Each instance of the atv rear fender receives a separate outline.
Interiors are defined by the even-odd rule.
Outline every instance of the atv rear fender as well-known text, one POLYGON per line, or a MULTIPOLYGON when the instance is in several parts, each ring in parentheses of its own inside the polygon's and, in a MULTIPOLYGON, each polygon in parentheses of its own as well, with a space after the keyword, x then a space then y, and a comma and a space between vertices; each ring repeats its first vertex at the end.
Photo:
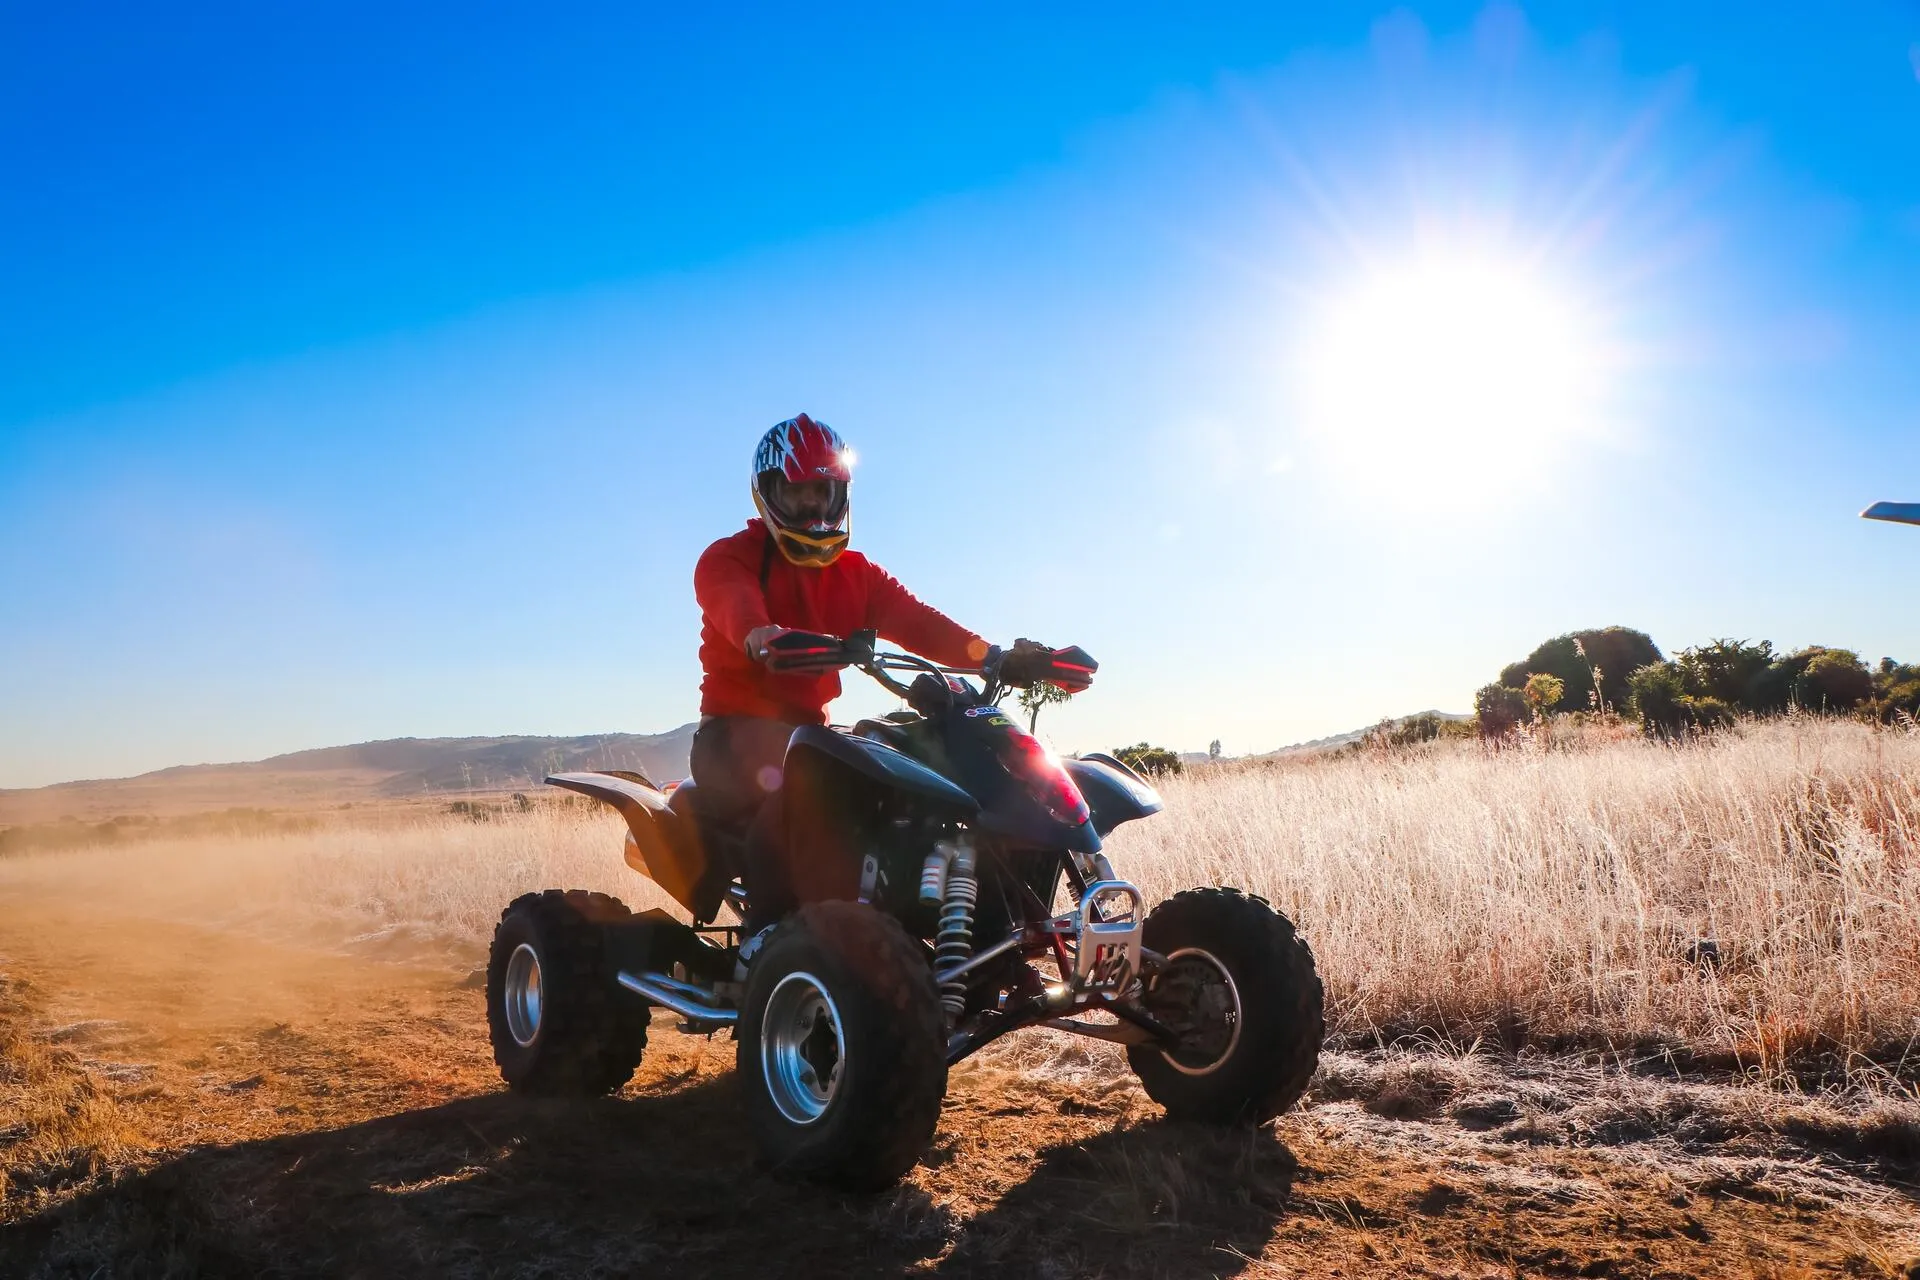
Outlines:
POLYGON ((704 905, 700 891, 709 866, 704 846, 692 822, 668 807, 667 797, 637 774, 622 772, 582 772, 549 775, 546 782, 608 803, 621 813, 628 827, 624 855, 627 865, 656 882, 677 902, 698 917, 704 905))

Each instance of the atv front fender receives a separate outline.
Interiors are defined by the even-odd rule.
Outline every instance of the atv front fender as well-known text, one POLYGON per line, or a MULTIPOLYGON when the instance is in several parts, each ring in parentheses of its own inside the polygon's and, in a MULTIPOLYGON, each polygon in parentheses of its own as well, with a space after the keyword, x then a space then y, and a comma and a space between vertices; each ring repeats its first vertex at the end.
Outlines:
POLYGON ((1119 760, 1101 753, 1091 753, 1082 757, 1066 759, 1062 762, 1088 804, 1095 832, 1103 839, 1119 824, 1159 812, 1164 806, 1157 792, 1136 773, 1119 760))

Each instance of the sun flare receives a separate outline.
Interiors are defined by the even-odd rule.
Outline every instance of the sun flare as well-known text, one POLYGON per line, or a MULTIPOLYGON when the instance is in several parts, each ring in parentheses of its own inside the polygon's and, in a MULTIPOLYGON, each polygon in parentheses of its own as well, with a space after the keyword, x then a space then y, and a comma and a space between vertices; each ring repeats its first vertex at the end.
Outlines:
POLYGON ((1304 370, 1308 435, 1342 469, 1373 483, 1427 487, 1460 484, 1491 461, 1544 473, 1565 444, 1592 429, 1599 414, 1601 352, 1591 325, 1572 295, 1535 270, 1486 256, 1434 256, 1370 272, 1324 307, 1307 348, 1304 370))

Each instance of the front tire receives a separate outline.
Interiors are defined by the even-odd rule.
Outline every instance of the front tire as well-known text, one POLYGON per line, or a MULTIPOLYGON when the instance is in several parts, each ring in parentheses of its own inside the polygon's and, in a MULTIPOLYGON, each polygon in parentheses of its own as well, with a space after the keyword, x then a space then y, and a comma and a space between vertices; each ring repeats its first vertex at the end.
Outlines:
POLYGON ((1148 985, 1141 1002, 1157 1018, 1180 1034, 1180 1045, 1171 1052, 1156 1046, 1130 1046, 1127 1057, 1147 1093, 1174 1118, 1219 1123, 1261 1123, 1289 1109, 1303 1094, 1315 1070, 1324 1032, 1322 987, 1311 952, 1290 921, 1259 898, 1221 887, 1183 891, 1159 905, 1143 924, 1143 944, 1169 961, 1148 985))
POLYGON ((897 921, 861 904, 828 900, 805 905, 775 928, 753 962, 737 1034, 737 1062, 751 1129, 768 1164, 777 1172, 863 1191, 884 1190, 905 1175, 932 1141, 946 1088, 944 1023, 927 956, 897 921))
POLYGON ((618 900, 596 892, 551 890, 521 896, 505 909, 494 934, 487 974, 488 1021, 495 1061, 506 1084, 517 1093, 555 1097, 595 1097, 616 1091, 631 1078, 644 1052, 650 1011, 643 1001, 619 988, 604 947, 604 928, 628 920, 630 913, 618 900))

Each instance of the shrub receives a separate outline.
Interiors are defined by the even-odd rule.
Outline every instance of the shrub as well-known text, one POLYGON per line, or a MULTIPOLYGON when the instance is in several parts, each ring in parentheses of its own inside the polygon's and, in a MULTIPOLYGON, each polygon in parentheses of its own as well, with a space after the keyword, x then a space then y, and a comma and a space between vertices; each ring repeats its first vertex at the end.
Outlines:
POLYGON ((1681 731, 1687 723, 1685 680, 1680 665, 1669 662, 1645 664, 1632 672, 1629 678, 1629 706, 1647 732, 1667 736, 1681 731))
POLYGON ((1804 707, 1826 710, 1849 710, 1873 696, 1874 678, 1854 651, 1835 649, 1818 649, 1813 651, 1799 678, 1796 689, 1797 701, 1804 707))
POLYGON ((1877 680, 1854 651, 1815 645, 1778 658, 1751 679, 1743 701, 1747 709, 1762 714, 1778 714, 1796 706, 1816 711, 1845 712, 1875 697, 1877 680))
POLYGON ((1758 714, 1780 714, 1790 709, 1797 700, 1796 685, 1808 659, 1798 655, 1786 655, 1776 659, 1752 677, 1742 700, 1747 709, 1758 714))
POLYGON ((1539 671, 1529 676, 1521 692, 1535 719, 1543 719, 1554 709, 1560 706, 1565 692, 1565 683, 1556 676, 1539 671))
POLYGON ((1664 662, 1645 666, 1633 672, 1629 680, 1631 709, 1647 732, 1665 737, 1673 736, 1689 729, 1708 730, 1730 726, 1736 719, 1735 708, 1722 699, 1708 695, 1698 696, 1690 693, 1686 670, 1680 662, 1664 662))
POLYGON ((1425 712, 1401 719, 1385 718, 1367 731, 1361 741, 1350 745, 1350 749, 1370 748, 1377 749, 1404 748, 1435 740, 1444 732, 1446 723, 1435 712, 1425 712))
POLYGON ((1766 641, 1755 644, 1729 639, 1716 639, 1707 645, 1684 649, 1677 659, 1690 695, 1715 699, 1730 706, 1748 706, 1749 692, 1756 678, 1772 664, 1775 658, 1771 643, 1766 641))
POLYGON ((1126 747, 1117 748, 1112 754, 1135 771, 1144 774, 1176 775, 1183 772, 1183 763, 1175 752, 1142 742, 1126 747))
POLYGON ((1503 738, 1512 732, 1526 716, 1525 699, 1519 690, 1499 682, 1481 687, 1475 694, 1475 723, 1482 737, 1493 739, 1503 738))
POLYGON ((1881 721, 1891 721, 1902 715, 1920 717, 1920 665, 1899 664, 1890 658, 1883 658, 1878 665, 1874 678, 1874 695, 1864 710, 1881 721))
POLYGON ((1685 701, 1691 726, 1702 729, 1712 729, 1730 727, 1737 718, 1735 709, 1723 700, 1710 696, 1697 697, 1689 696, 1685 701))
POLYGON ((1434 740, 1440 736, 1442 723, 1439 717, 1431 712, 1426 712, 1391 723, 1387 737, 1390 745, 1407 746, 1434 740))

